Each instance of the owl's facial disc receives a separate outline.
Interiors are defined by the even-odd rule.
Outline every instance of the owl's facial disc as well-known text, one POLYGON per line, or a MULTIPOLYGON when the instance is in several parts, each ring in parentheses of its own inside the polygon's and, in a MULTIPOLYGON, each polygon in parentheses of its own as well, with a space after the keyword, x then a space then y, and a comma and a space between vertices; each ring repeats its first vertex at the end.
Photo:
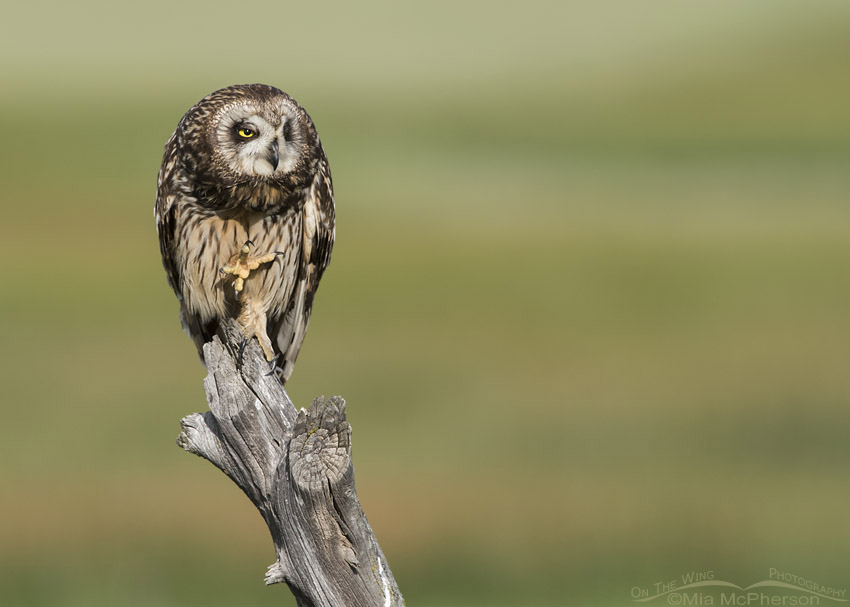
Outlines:
POLYGON ((269 177, 282 175, 292 170, 298 162, 300 142, 295 140, 293 124, 296 118, 285 111, 272 112, 266 111, 257 111, 252 108, 237 108, 244 111, 231 112, 222 119, 217 130, 217 135, 219 147, 233 170, 240 174, 253 177, 269 177))

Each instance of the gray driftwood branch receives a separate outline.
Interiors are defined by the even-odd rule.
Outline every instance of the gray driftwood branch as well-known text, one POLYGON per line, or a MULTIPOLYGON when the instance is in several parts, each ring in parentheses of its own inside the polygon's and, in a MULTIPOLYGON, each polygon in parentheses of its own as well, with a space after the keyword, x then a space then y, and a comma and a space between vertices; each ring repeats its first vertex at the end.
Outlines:
POLYGON ((351 454, 351 428, 347 421, 342 397, 316 398, 308 409, 298 411, 275 376, 268 374, 268 366, 255 339, 243 351, 241 364, 237 365, 241 332, 232 324, 203 349, 208 372, 204 381, 210 412, 190 415, 181 421, 182 429, 177 445, 211 462, 231 478, 258 508, 270 531, 278 557, 266 574, 266 584, 285 582, 295 596, 299 607, 323 607, 396 606, 405 604, 356 494, 351 454))

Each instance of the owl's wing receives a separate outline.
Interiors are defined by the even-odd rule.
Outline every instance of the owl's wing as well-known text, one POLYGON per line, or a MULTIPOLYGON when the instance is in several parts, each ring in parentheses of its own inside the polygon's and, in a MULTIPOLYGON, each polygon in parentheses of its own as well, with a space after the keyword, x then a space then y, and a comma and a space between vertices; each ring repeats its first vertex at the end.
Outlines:
POLYGON ((279 320, 271 335, 283 356, 283 360, 279 363, 282 369, 282 378, 284 382, 290 377, 304 338, 310 317, 315 293, 323 273, 330 261, 335 235, 335 214, 332 181, 329 166, 323 152, 319 168, 311 186, 303 212, 303 234, 301 260, 293 297, 285 313, 279 320))
POLYGON ((184 330, 193 340, 198 350, 199 356, 203 362, 203 345, 215 335, 216 327, 214 323, 203 324, 199 317, 189 312, 183 302, 182 283, 184 278, 180 275, 177 244, 178 228, 177 213, 180 205, 185 199, 186 195, 179 186, 183 175, 177 161, 176 133, 166 143, 164 157, 158 178, 157 197, 154 211, 163 265, 166 272, 168 283, 174 291, 180 303, 180 319, 184 330))
POLYGON ((176 175, 178 170, 176 156, 176 131, 166 143, 164 157, 158 177, 157 196, 154 212, 159 240, 162 259, 168 282, 182 303, 182 296, 180 285, 179 265, 176 258, 177 252, 176 242, 177 232, 176 217, 179 193, 174 186, 176 175))

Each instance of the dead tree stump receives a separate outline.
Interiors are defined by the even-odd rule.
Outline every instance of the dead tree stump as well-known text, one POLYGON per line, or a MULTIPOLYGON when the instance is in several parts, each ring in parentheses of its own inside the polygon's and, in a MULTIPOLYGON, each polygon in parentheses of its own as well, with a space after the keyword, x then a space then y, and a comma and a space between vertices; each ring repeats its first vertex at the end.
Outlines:
POLYGON ((204 381, 210 412, 189 415, 180 422, 183 429, 177 440, 180 447, 213 463, 238 485, 258 509, 270 531, 278 558, 266 575, 266 584, 285 582, 295 596, 299 607, 338 607, 397 606, 405 604, 356 494, 351 454, 351 428, 346 420, 344 399, 317 397, 308 409, 297 411, 278 379, 272 375, 255 339, 243 351, 241 364, 237 364, 241 332, 235 325, 230 325, 203 348, 208 374, 204 381))

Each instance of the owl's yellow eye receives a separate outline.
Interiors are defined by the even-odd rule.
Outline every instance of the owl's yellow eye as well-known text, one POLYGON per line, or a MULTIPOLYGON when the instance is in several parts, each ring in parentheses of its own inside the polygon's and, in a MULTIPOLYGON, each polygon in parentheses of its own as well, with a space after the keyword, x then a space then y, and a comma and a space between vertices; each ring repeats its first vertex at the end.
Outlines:
POLYGON ((244 127, 237 130, 239 136, 247 139, 252 138, 256 135, 255 131, 249 128, 244 128, 244 127))

